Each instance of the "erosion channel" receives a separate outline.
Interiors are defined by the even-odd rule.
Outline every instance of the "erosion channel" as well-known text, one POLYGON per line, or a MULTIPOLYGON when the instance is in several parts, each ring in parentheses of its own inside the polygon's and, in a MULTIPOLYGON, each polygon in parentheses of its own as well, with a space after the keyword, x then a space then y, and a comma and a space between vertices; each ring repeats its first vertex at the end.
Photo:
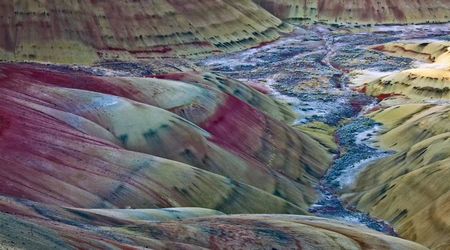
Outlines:
POLYGON ((397 235, 392 227, 382 220, 373 217, 352 207, 344 205, 339 197, 339 193, 354 182, 361 170, 370 163, 393 154, 378 148, 375 144, 378 134, 383 129, 381 125, 364 116, 368 111, 375 108, 379 100, 352 90, 350 80, 355 71, 388 72, 403 70, 411 67, 414 62, 409 59, 390 56, 368 49, 372 46, 398 40, 425 39, 431 37, 435 39, 450 40, 444 29, 440 31, 439 26, 427 25, 401 26, 380 26, 360 28, 334 27, 314 25, 297 27, 294 32, 273 43, 242 52, 221 56, 211 57, 198 63, 212 70, 258 86, 268 88, 274 97, 291 105, 300 118, 294 122, 296 126, 302 126, 319 123, 334 129, 334 140, 338 147, 329 150, 336 156, 333 164, 317 186, 319 200, 309 208, 315 215, 364 225, 375 230, 391 235, 397 235))

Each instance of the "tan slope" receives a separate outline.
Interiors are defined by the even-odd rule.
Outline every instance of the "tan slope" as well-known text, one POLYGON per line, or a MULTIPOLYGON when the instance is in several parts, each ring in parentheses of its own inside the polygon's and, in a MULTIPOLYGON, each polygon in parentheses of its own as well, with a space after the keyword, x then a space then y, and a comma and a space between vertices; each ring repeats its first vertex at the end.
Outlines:
POLYGON ((238 50, 258 45, 263 42, 271 41, 278 38, 280 30, 289 31, 288 27, 279 20, 249 0, 238 1, 226 0, 203 1, 189 0, 171 0, 105 1, 73 0, 61 1, 39 0, 24 0, 20 1, 5 1, 0 4, 0 31, 3 35, 0 41, 0 59, 17 61, 28 60, 46 61, 62 63, 75 63, 90 64, 98 60, 113 59, 133 60, 154 57, 167 57, 185 55, 200 55, 206 53, 238 50))
POLYGON ((407 57, 427 62, 431 62, 442 63, 448 62, 450 55, 449 46, 450 48, 450 42, 442 41, 425 41, 423 42, 410 43, 406 42, 395 42, 389 43, 374 47, 373 49, 390 54, 398 56, 407 57))
POLYGON ((379 99, 383 99, 387 97, 398 95, 403 95, 416 100, 422 100, 439 99, 450 100, 450 71, 448 70, 424 68, 418 68, 416 69, 407 70, 387 76, 373 82, 368 83, 363 89, 363 91, 373 96, 377 96, 379 99))
POLYGON ((411 58, 427 62, 420 64, 415 68, 394 73, 388 75, 366 83, 359 87, 360 90, 370 95, 379 97, 380 100, 391 96, 402 95, 415 100, 450 100, 450 43, 443 41, 430 42, 396 43, 390 43, 374 47, 374 49, 390 54, 405 57, 411 58))
POLYGON ((410 240, 416 241, 434 249, 448 249, 450 245, 450 180, 450 129, 448 125, 450 121, 450 107, 446 105, 412 104, 406 104, 385 109, 374 113, 371 117, 387 126, 387 132, 380 137, 380 143, 386 148, 399 151, 392 156, 374 163, 361 173, 356 185, 343 195, 349 202, 355 204, 359 209, 370 212, 374 216, 390 221, 398 231, 400 235, 410 240))
POLYGON ((450 19, 450 0, 437 0, 439 1, 427 0, 412 1, 404 0, 383 0, 379 1, 375 0, 358 1, 338 0, 253 0, 281 19, 293 19, 311 21, 319 21, 329 23, 369 24, 378 23, 387 23, 391 24, 398 23, 417 23, 440 22, 448 22, 450 19))

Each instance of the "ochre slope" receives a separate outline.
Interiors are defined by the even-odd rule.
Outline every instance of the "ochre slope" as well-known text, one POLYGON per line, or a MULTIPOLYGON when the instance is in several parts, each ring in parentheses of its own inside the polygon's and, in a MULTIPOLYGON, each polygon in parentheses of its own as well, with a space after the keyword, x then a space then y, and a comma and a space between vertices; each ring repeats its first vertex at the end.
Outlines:
POLYGON ((85 248, 120 249, 139 249, 143 247, 154 249, 258 249, 273 248, 282 249, 294 247, 301 249, 372 249, 421 250, 427 249, 414 243, 381 234, 367 229, 341 223, 332 220, 303 216, 273 215, 249 215, 225 216, 213 210, 193 208, 183 208, 167 210, 140 210, 134 211, 129 209, 117 210, 104 209, 100 210, 83 210, 45 205, 29 201, 0 197, 0 206, 5 213, 0 213, 0 223, 4 223, 8 230, 0 230, 0 240, 5 247, 30 247, 34 245, 34 249, 43 249, 50 247, 55 247, 59 249, 85 248), (135 214, 140 214, 139 219, 135 219, 135 214), (153 215, 143 215, 145 213, 153 215))
POLYGON ((400 0, 372 0, 360 1, 338 0, 252 0, 259 4, 273 14, 282 19, 293 19, 311 21, 317 21, 329 23, 346 24, 378 24, 382 23, 391 24, 397 24, 439 22, 448 22, 450 19, 450 0, 420 0, 416 1, 400 0))
POLYGON ((413 103, 386 108, 372 114, 372 118, 386 126, 387 130, 380 138, 380 142, 385 148, 393 149, 399 152, 392 156, 374 163, 362 172, 355 186, 344 195, 349 202, 355 204, 359 209, 370 212, 374 216, 388 220, 395 226, 401 236, 425 245, 434 249, 448 249, 450 245, 450 181, 450 129, 448 125, 450 121, 450 107, 445 105, 417 104, 413 103))
POLYGON ((256 46, 263 42, 271 41, 278 38, 280 29, 286 31, 290 29, 278 19, 249 0, 236 1, 228 0, 199 1, 193 0, 140 0, 136 1, 74 0, 61 1, 39 0, 28 0, 24 1, 3 1, 0 5, 0 31, 3 35, 0 41, 0 59, 20 61, 27 60, 48 61, 62 63, 77 63, 90 64, 99 60, 119 59, 127 60, 186 55, 198 55, 204 53, 231 51, 256 46))

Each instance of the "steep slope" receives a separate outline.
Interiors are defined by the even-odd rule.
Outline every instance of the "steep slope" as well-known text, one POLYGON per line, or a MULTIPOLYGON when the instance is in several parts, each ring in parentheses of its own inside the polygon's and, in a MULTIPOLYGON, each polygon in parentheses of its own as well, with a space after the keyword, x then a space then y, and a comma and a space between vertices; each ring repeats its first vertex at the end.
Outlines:
POLYGON ((199 1, 191 0, 165 0, 161 1, 143 0, 134 1, 74 0, 63 1, 37 0, 3 1, 0 5, 0 31, 3 35, 0 41, 0 59, 17 61, 28 60, 48 61, 63 63, 77 63, 90 64, 97 60, 120 59, 127 60, 186 55, 197 55, 205 53, 229 51, 252 47, 264 42, 271 41, 279 37, 279 31, 288 31, 290 28, 250 0, 237 1, 227 0, 199 1))
POLYGON ((253 0, 257 3, 281 19, 291 19, 341 24, 374 24, 387 23, 392 24, 396 23, 400 24, 415 23, 442 22, 448 22, 450 19, 450 0, 440 0, 436 1, 430 0, 409 1, 405 0, 396 1, 386 0, 377 1, 373 0, 362 1, 334 0, 253 0))
POLYGON ((0 197, 0 206, 7 213, 0 213, 0 222, 7 230, 0 231, 0 241, 4 247, 15 247, 39 249, 46 249, 53 247, 60 249, 84 248, 119 249, 139 249, 143 247, 154 249, 259 249, 268 247, 279 249, 295 247, 301 249, 333 249, 337 248, 352 249, 371 249, 422 250, 426 249, 420 245, 397 238, 386 236, 370 230, 345 224, 330 220, 304 216, 272 215, 249 215, 225 216, 216 211, 203 209, 189 208, 150 210, 132 210, 128 209, 118 210, 87 210, 50 206, 24 200, 11 199, 6 197, 0 197))
POLYGON ((391 221, 402 237, 418 242, 434 249, 448 249, 450 245, 450 184, 449 180, 450 176, 450 130, 449 123, 450 107, 446 105, 416 104, 406 104, 387 108, 372 114, 372 118, 386 126, 387 130, 380 138, 380 142, 385 148, 394 149, 397 153, 370 166, 361 174, 356 185, 344 195, 349 202, 356 204, 358 208, 369 212, 373 215, 391 221))

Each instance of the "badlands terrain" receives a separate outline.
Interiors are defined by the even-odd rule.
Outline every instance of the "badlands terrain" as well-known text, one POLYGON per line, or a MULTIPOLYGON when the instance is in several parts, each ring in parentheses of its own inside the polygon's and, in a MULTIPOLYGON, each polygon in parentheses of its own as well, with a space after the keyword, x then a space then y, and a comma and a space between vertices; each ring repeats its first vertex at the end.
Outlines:
POLYGON ((0 249, 403 249, 450 249, 450 46, 450 0, 391 1, 215 0, 125 0, 121 1, 85 0, 52 1, 48 0, 8 1, 0 2, 0 168, 0 249))

